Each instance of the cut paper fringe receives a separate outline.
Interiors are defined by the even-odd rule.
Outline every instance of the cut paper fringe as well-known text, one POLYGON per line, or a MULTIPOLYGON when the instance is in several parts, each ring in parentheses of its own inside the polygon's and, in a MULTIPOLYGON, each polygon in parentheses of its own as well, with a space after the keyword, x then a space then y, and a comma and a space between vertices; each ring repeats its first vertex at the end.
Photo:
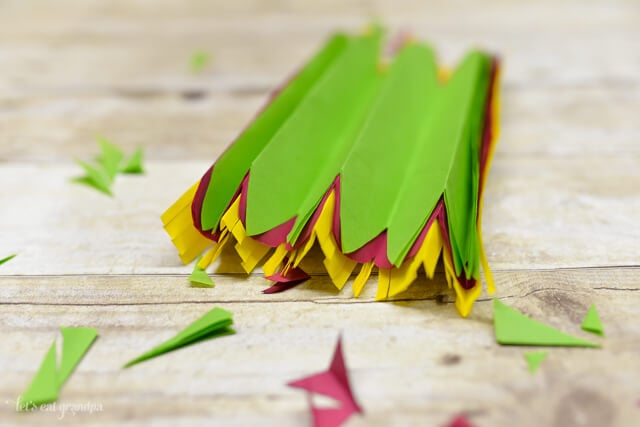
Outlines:
MULTIPOLYGON (((232 245, 240 258, 242 267, 248 274, 261 265, 266 277, 276 282, 269 292, 279 292, 303 281, 306 274, 298 267, 313 246, 319 246, 324 256, 324 267, 336 288, 341 290, 352 275, 356 274, 353 283, 354 296, 359 296, 376 266, 378 273, 376 300, 384 300, 404 292, 416 279, 421 266, 427 277, 433 279, 438 260, 442 259, 447 284, 456 292, 456 307, 462 316, 467 316, 481 291, 476 278, 466 275, 464 270, 457 268, 452 251, 452 241, 446 199, 443 195, 433 208, 425 224, 416 234, 415 241, 407 243, 409 250, 397 266, 389 260, 387 253, 388 236, 386 230, 353 252, 343 253, 341 242, 341 177, 339 173, 310 215, 293 243, 288 239, 297 221, 295 217, 263 233, 247 235, 247 197, 251 183, 248 170, 215 228, 206 231, 202 225, 202 213, 205 197, 212 181, 215 163, 203 177, 178 199, 161 217, 165 228, 184 263, 189 263, 204 252, 197 265, 204 270, 217 259, 225 246, 232 245), (290 279, 292 271, 297 279, 290 279)), ((493 294, 495 287, 483 247, 481 227, 483 191, 498 135, 499 87, 499 63, 492 57, 490 82, 484 110, 480 146, 476 227, 479 246, 479 262, 483 270, 488 292, 493 294)), ((279 89, 272 96, 264 111, 284 89, 279 89)), ((445 80, 450 73, 441 71, 438 78, 445 80)))

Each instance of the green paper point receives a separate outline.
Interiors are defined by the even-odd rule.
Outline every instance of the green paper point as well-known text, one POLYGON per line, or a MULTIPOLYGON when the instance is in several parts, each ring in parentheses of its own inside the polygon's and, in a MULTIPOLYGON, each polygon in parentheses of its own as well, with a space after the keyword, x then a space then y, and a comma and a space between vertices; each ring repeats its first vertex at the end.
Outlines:
POLYGON ((139 147, 129 159, 121 170, 122 173, 131 174, 143 174, 144 170, 142 165, 143 157, 143 150, 139 147))
POLYGON ((541 364, 548 355, 548 352, 544 351, 537 352, 528 352, 524 354, 527 364, 528 364, 529 370, 532 374, 536 372, 541 364))
POLYGON ((592 304, 583 321, 581 328, 586 331, 596 334, 600 336, 604 336, 604 330, 595 306, 595 304, 592 304))
POLYGON ((190 60, 191 70, 196 73, 203 71, 205 67, 209 64, 210 58, 207 52, 202 51, 194 52, 190 60))
POLYGON ((206 339, 210 339, 227 335, 235 334, 235 331, 229 327, 233 324, 232 313, 219 308, 214 308, 186 328, 175 336, 125 364, 123 367, 127 368, 141 362, 158 356, 171 351, 187 346, 206 339))
POLYGON ((193 286, 200 287, 206 287, 211 288, 215 286, 213 281, 206 272, 205 270, 197 266, 198 262, 196 261, 193 271, 189 277, 189 281, 191 282, 193 286))
POLYGON ((55 340, 51 345, 29 387, 25 393, 19 397, 19 408, 25 412, 37 406, 57 400, 59 388, 56 369, 56 344, 55 340))
POLYGON ((508 345, 547 346, 590 347, 599 348, 599 344, 577 338, 560 331, 550 326, 530 318, 505 304, 498 299, 494 299, 494 326, 496 338, 499 344, 508 345))
POLYGON ((111 187, 112 181, 106 171, 95 167, 81 160, 75 160, 85 171, 87 175, 83 177, 73 178, 71 181, 87 185, 112 197, 111 187))
POLYGON ((16 255, 17 254, 13 254, 1 259, 0 260, 0 265, 1 265, 9 261, 15 257, 16 255))
POLYGON ((101 148, 101 155, 96 158, 96 160, 104 169, 110 180, 114 179, 120 168, 120 164, 124 156, 121 149, 102 137, 96 137, 97 140, 101 148))
POLYGON ((96 338, 98 333, 96 329, 84 327, 61 327, 62 340, 62 357, 58 364, 58 384, 61 388, 75 368, 78 363, 96 338))
POLYGON ((91 345, 97 336, 97 330, 92 328, 61 327, 62 341, 60 360, 57 360, 56 341, 52 343, 39 369, 27 390, 19 399, 19 410, 28 411, 40 405, 52 402, 57 400, 59 392, 62 387, 91 345))

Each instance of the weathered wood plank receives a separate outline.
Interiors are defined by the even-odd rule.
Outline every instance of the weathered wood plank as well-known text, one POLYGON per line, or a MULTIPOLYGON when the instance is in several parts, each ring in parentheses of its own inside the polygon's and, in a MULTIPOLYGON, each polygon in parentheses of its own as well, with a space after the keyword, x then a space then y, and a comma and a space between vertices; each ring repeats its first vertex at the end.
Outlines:
MULTIPOLYGON (((53 97, 33 96, 17 99, 0 99, 0 162, 67 162, 74 157, 86 158, 96 154, 95 135, 103 135, 130 152, 137 146, 145 146, 147 156, 153 160, 204 160, 212 162, 247 124, 265 101, 270 85, 275 85, 284 75, 274 79, 269 85, 242 92, 212 92, 205 83, 193 91, 178 87, 162 89, 135 89, 122 93, 112 89, 103 94, 61 95, 53 97)), ((635 119, 640 108, 640 88, 604 87, 541 89, 511 86, 507 83, 503 95, 502 132, 496 155, 500 158, 511 155, 536 157, 546 155, 576 163, 586 155, 600 155, 615 156, 622 151, 640 157, 640 128, 635 119)), ((608 168, 604 159, 600 168, 608 168)), ((507 65, 506 79, 510 72, 507 65)))
MULTIPOLYGON (((0 167, 0 199, 4 208, 0 211, 0 254, 19 252, 19 256, 2 267, 1 274, 7 275, 182 273, 189 269, 182 265, 159 220, 160 214, 209 167, 209 161, 175 162, 149 162, 147 176, 119 176, 114 187, 115 198, 110 198, 90 188, 69 182, 70 178, 81 173, 80 167, 65 164, 55 165, 10 163, 0 167)), ((484 229, 488 258, 495 270, 512 269, 620 265, 637 265, 640 251, 640 230, 635 223, 640 214, 640 194, 632 190, 640 187, 640 172, 633 157, 583 154, 576 158, 556 156, 497 156, 488 184, 485 204, 484 229)))
POLYGON ((531 4, 493 1, 478 7, 445 2, 411 2, 322 2, 322 6, 311 6, 306 2, 261 3, 257 2, 213 2, 165 3, 158 6, 131 6, 129 1, 106 7, 99 1, 72 7, 50 6, 45 2, 5 8, 0 18, 0 34, 3 48, 0 52, 0 87, 5 97, 53 96, 110 92, 164 92, 206 86, 210 91, 274 86, 311 54, 328 34, 337 29, 351 30, 361 27, 369 15, 383 17, 393 31, 410 28, 420 38, 432 40, 446 63, 454 63, 470 46, 483 46, 503 56, 508 67, 504 78, 510 84, 527 87, 598 86, 637 87, 639 59, 627 53, 634 51, 638 33, 639 6, 634 2, 538 2, 531 4), (215 58, 211 71, 202 76, 190 75, 187 65, 189 56, 195 49, 210 49, 215 58), (573 18, 576 7, 580 10, 580 21, 573 18))
MULTIPOLYGON (((181 277, 104 277, 0 278, 1 321, 3 341, 0 362, 6 373, 0 401, 10 401, 23 391, 59 325, 92 325, 102 334, 64 390, 60 402, 69 404, 89 401, 103 406, 103 413, 67 416, 66 423, 78 424, 125 421, 136 423, 187 420, 218 425, 249 425, 262 416, 279 425, 294 426, 306 422, 305 395, 284 387, 286 381, 327 366, 338 330, 344 331, 348 363, 352 368, 353 385, 367 414, 348 425, 440 425, 454 412, 469 411, 477 425, 508 425, 516 416, 523 425, 567 425, 577 413, 588 415, 590 422, 607 421, 601 425, 622 426, 636 410, 633 398, 640 393, 639 325, 640 311, 636 303, 640 269, 582 269, 528 272, 498 272, 499 296, 528 314, 570 332, 603 343, 604 349, 554 349, 535 378, 527 372, 522 349, 497 346, 492 335, 490 299, 481 299, 469 319, 459 319, 452 306, 433 296, 395 303, 374 303, 371 290, 359 300, 317 292, 330 285, 315 277, 310 285, 278 295, 253 297, 247 289, 257 290, 257 283, 240 283, 225 276, 216 277, 216 289, 189 289, 181 277), (124 371, 119 368, 125 361, 169 337, 214 305, 234 311, 238 335, 191 346, 124 371), (608 335, 601 340, 578 329, 590 302, 596 301, 608 335), (606 382, 606 393, 597 390, 606 382)), ((49 413, 30 414, 28 422, 43 422, 51 418, 49 413)), ((4 410, 0 414, 9 421, 25 419, 4 410)))

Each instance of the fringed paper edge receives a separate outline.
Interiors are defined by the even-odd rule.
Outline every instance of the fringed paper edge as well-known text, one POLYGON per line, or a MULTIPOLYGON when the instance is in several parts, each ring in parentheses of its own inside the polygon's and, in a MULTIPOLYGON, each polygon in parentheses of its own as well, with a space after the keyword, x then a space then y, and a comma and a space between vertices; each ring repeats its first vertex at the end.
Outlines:
MULTIPOLYGON (((296 268, 317 242, 324 255, 324 266, 333 284, 341 291, 359 264, 359 269, 353 281, 354 297, 359 296, 372 273, 375 265, 374 261, 360 263, 343 254, 335 239, 333 231, 333 220, 336 201, 336 189, 329 190, 309 237, 299 246, 292 248, 283 243, 273 248, 247 235, 240 216, 240 195, 237 195, 221 219, 216 241, 206 237, 193 223, 192 204, 200 182, 196 182, 161 217, 164 227, 178 251, 182 261, 186 264, 192 261, 201 253, 206 252, 198 262, 200 268, 205 269, 218 258, 223 248, 231 242, 235 242, 234 249, 241 259, 241 265, 245 272, 250 273, 261 264, 266 277, 277 274, 286 275, 289 269, 296 268)), ((434 219, 429 226, 424 239, 415 255, 404 260, 399 268, 379 268, 376 300, 385 300, 404 292, 417 278, 420 267, 424 268, 426 277, 433 279, 438 260, 442 257, 447 284, 456 294, 455 306, 462 317, 467 317, 471 311, 473 304, 481 293, 481 286, 475 285, 467 290, 461 285, 455 272, 451 251, 443 235, 442 228, 447 226, 434 219)), ((491 93, 492 100, 489 105, 491 136, 481 178, 483 184, 486 182, 499 132, 499 77, 500 69, 496 64, 491 93)), ((482 212, 484 189, 482 184, 478 202, 479 206, 477 223, 482 271, 490 294, 495 293, 495 283, 487 260, 482 238, 482 212)))

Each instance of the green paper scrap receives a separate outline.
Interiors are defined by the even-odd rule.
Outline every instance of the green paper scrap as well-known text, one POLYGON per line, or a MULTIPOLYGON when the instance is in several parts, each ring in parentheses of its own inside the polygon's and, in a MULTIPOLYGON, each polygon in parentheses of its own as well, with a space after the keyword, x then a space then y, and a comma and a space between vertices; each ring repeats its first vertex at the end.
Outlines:
POLYGON ((113 180, 120 169, 120 164, 124 156, 121 149, 102 137, 97 137, 97 140, 101 148, 101 155, 97 157, 98 163, 102 165, 110 180, 113 180))
POLYGON ((38 405, 55 401, 58 397, 59 387, 58 382, 56 360, 56 343, 54 341, 47 352, 39 369, 26 392, 19 397, 20 403, 20 409, 26 410, 38 405))
POLYGON ((72 180, 75 182, 81 183, 92 187, 108 195, 112 196, 111 185, 112 181, 107 172, 85 162, 80 160, 76 160, 79 165, 84 169, 87 175, 83 177, 75 178, 72 180))
POLYGON ((13 254, 1 259, 0 260, 0 265, 1 265, 9 261, 15 257, 16 255, 17 254, 13 254))
POLYGON ((19 398, 20 410, 28 410, 36 406, 57 400, 59 391, 89 348, 97 336, 97 330, 92 328, 78 327, 61 327, 62 341, 61 352, 58 360, 56 351, 58 347, 55 340, 50 347, 39 369, 26 392, 19 398))
POLYGON ((202 204, 201 223, 203 231, 215 229, 245 176, 249 172, 246 212, 246 231, 249 236, 263 233, 296 218, 287 240, 293 245, 336 177, 340 177, 340 210, 341 248, 344 253, 352 252, 386 231, 388 259, 397 267, 401 264, 441 197, 445 200, 455 273, 479 279, 479 242, 477 232, 477 214, 480 167, 479 157, 486 104, 493 63, 489 55, 474 50, 466 56, 447 81, 440 81, 434 52, 423 44, 411 43, 402 47, 387 70, 380 66, 379 58, 382 42, 382 30, 378 28, 362 36, 352 37, 337 35, 287 84, 215 163, 202 204))
POLYGON ((553 346, 596 347, 600 347, 600 345, 595 343, 577 338, 562 332, 550 326, 532 319, 505 304, 498 299, 494 299, 494 325, 496 338, 499 343, 505 345, 553 346))
POLYGON ((524 356, 528 365, 529 370, 532 374, 536 372, 541 364, 548 355, 548 352, 544 351, 537 352, 528 352, 524 354, 524 356))
POLYGON ((210 58, 207 52, 199 51, 192 54, 190 61, 190 67, 193 72, 200 72, 210 63, 210 58))
POLYGON ((138 357, 125 364, 124 369, 141 362, 194 343, 201 340, 219 337, 236 333, 230 326, 233 322, 231 312, 218 308, 214 308, 172 338, 138 357))
POLYGON ((116 176, 120 172, 130 174, 139 174, 144 173, 142 164, 143 156, 143 152, 142 148, 138 148, 122 167, 124 155, 121 149, 104 138, 96 137, 101 149, 101 154, 95 158, 97 165, 95 166, 80 160, 76 161, 86 171, 86 176, 75 178, 72 181, 90 186, 108 195, 112 196, 111 187, 116 176))
POLYGON ((604 336, 604 330, 595 306, 595 304, 592 304, 583 321, 581 328, 586 331, 596 334, 600 336, 604 336))
POLYGON ((137 148, 133 154, 125 164, 121 171, 122 173, 131 174, 140 174, 144 173, 143 164, 142 166, 143 158, 143 152, 142 148, 137 148))
POLYGON ((213 287, 215 286, 213 281, 210 277, 206 272, 206 271, 198 266, 198 261, 196 261, 194 267, 193 271, 189 277, 189 281, 195 286, 209 287, 213 287))

